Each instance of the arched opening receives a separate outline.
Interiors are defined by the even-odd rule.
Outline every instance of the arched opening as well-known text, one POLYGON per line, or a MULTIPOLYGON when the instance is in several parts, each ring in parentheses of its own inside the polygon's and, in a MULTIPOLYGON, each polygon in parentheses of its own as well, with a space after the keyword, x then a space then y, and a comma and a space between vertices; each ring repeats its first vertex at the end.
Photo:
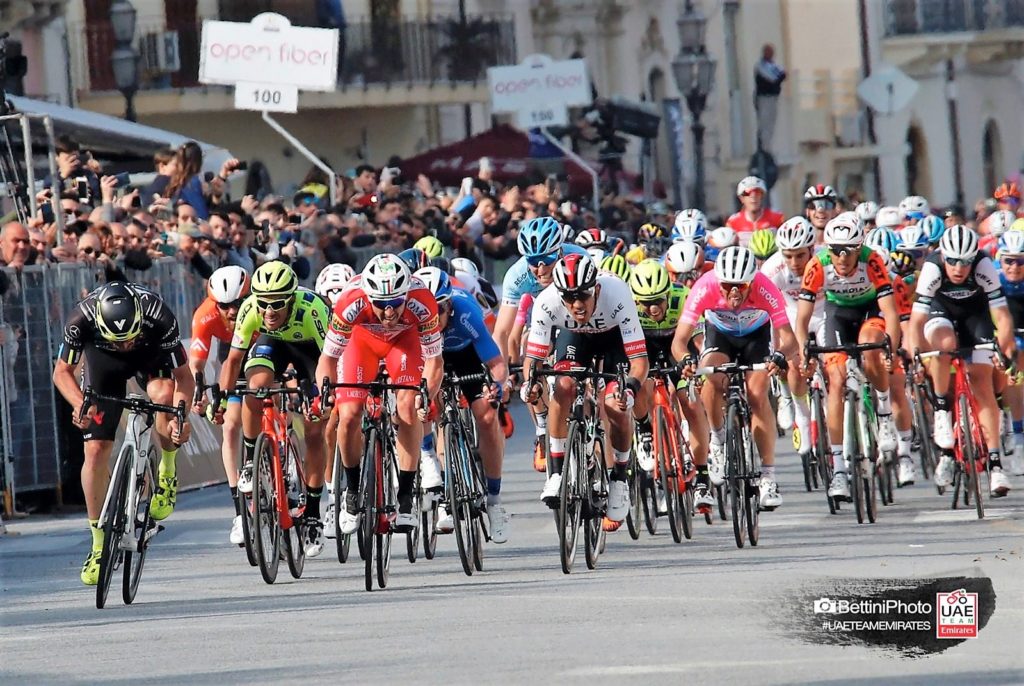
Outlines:
MULTIPOLYGON (((655 178, 661 181, 667 187, 671 187, 672 175, 671 165, 672 161, 669 145, 670 138, 667 133, 668 122, 662 113, 662 120, 657 140, 653 142, 653 166, 655 178)), ((665 74, 662 69, 655 67, 649 73, 647 87, 647 98, 650 104, 663 113, 663 101, 667 95, 665 74)))
POLYGON ((927 198, 931 197, 931 190, 930 167, 926 140, 924 134, 919 125, 913 123, 908 130, 906 140, 907 154, 905 160, 906 194, 911 195, 920 195, 927 198))
POLYGON ((996 121, 990 120, 986 125, 983 136, 982 149, 982 162, 985 184, 984 193, 991 194, 1001 181, 1003 171, 1001 138, 996 121))

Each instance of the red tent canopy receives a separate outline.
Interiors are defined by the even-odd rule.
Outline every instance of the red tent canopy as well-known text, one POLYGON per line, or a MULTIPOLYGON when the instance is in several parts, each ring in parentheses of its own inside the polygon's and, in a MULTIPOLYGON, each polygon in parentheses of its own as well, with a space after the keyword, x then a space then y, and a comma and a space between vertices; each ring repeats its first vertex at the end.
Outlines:
MULTIPOLYGON (((529 156, 530 143, 526 134, 507 124, 502 124, 463 140, 433 149, 402 161, 401 166, 402 174, 406 179, 422 174, 444 186, 458 187, 463 177, 475 177, 479 170, 480 157, 489 157, 494 167, 494 180, 505 183, 530 175, 535 163, 529 156)), ((566 161, 565 167, 573 193, 588 193, 591 186, 590 176, 581 168, 571 161, 566 161)))

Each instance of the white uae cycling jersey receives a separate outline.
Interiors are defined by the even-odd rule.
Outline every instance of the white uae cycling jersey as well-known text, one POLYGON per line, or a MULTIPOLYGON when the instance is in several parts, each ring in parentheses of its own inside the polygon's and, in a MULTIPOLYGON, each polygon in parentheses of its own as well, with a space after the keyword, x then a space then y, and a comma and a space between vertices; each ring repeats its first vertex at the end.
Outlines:
MULTIPOLYGON (((780 250, 768 258, 761 267, 761 272, 767 276, 771 282, 775 284, 784 296, 786 312, 791 325, 795 328, 797 308, 803 275, 793 273, 787 266, 780 250)), ((815 302, 809 328, 810 333, 817 332, 824 320, 824 311, 825 299, 820 292, 815 302)))

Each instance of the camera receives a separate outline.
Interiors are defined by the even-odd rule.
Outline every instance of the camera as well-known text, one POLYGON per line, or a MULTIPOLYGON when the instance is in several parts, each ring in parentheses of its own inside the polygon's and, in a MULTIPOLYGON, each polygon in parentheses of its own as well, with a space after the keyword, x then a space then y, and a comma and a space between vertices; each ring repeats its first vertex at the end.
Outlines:
POLYGON ((835 601, 827 597, 823 597, 813 601, 813 610, 815 614, 833 614, 837 612, 837 606, 835 601))

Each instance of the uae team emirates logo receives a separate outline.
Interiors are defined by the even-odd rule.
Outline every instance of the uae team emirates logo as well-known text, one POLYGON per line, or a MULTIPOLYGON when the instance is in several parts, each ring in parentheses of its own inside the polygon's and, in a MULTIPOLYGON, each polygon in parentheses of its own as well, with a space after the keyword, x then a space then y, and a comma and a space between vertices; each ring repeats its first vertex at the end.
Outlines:
POLYGON ((977 638, 978 632, 978 593, 967 593, 963 588, 947 593, 937 592, 937 603, 936 636, 940 639, 954 639, 977 638))

